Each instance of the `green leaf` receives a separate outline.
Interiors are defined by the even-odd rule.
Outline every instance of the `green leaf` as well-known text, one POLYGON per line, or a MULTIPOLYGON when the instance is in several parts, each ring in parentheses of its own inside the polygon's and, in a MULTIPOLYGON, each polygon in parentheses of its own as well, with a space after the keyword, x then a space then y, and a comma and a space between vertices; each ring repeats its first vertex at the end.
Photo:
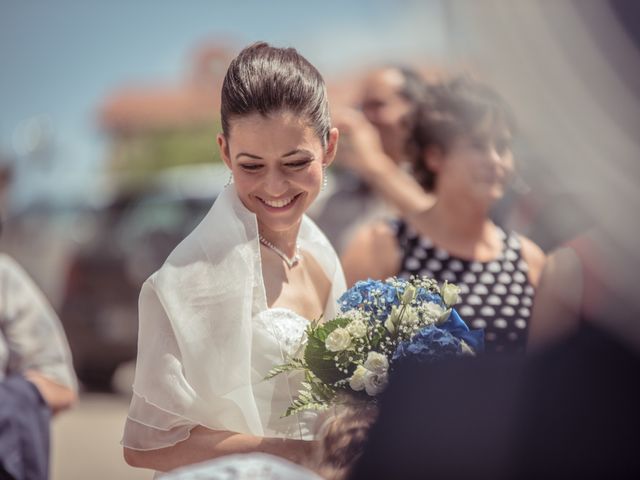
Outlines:
POLYGON ((313 373, 307 370, 305 373, 305 382, 302 383, 302 387, 299 393, 285 413, 283 417, 289 416, 305 410, 325 410, 331 405, 336 395, 336 390, 325 384, 319 379, 313 375, 313 373))

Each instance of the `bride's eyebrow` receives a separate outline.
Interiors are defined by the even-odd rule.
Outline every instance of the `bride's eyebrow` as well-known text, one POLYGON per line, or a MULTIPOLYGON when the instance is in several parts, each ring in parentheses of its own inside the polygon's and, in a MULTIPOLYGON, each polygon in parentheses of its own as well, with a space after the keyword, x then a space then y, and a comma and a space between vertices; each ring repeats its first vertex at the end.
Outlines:
POLYGON ((309 156, 313 157, 313 153, 307 149, 299 148, 286 153, 281 157, 284 158, 295 155, 301 153, 305 154, 309 156))
POLYGON ((238 158, 244 156, 253 159, 258 160, 262 160, 263 158, 259 156, 244 152, 241 152, 237 154, 235 158, 238 159, 238 158))

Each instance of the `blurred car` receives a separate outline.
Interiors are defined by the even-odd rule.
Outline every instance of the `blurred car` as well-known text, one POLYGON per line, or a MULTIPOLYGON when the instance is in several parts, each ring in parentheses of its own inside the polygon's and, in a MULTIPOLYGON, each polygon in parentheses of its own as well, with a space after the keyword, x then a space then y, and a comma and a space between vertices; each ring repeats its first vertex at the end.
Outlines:
POLYGON ((91 235, 84 235, 84 241, 70 260, 60 314, 71 348, 78 377, 87 390, 110 390, 113 375, 118 366, 135 359, 137 342, 137 301, 141 285, 148 276, 158 269, 175 246, 197 225, 207 212, 226 181, 226 169, 220 166, 179 167, 158 175, 149 186, 141 190, 116 195, 105 207, 84 216, 86 224, 91 224, 91 235))

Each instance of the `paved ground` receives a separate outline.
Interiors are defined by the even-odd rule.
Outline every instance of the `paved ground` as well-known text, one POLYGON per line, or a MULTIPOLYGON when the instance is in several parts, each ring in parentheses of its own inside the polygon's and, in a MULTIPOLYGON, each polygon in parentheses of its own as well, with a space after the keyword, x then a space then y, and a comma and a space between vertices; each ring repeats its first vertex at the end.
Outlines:
POLYGON ((131 468, 124 462, 120 442, 123 427, 127 412, 129 399, 127 396, 113 395, 83 394, 76 408, 61 414, 53 420, 52 435, 51 480, 150 480, 153 475, 151 471, 131 468))

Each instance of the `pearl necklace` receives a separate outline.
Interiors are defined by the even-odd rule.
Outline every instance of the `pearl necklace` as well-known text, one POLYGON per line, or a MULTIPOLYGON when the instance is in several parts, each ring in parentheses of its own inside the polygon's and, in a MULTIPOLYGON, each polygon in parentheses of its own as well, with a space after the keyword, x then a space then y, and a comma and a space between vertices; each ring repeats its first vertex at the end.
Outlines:
POLYGON ((297 265, 301 259, 299 251, 299 246, 296 244, 294 257, 289 258, 287 255, 274 245, 263 237, 260 233, 259 238, 260 243, 267 247, 279 256, 287 265, 290 269, 297 265))

